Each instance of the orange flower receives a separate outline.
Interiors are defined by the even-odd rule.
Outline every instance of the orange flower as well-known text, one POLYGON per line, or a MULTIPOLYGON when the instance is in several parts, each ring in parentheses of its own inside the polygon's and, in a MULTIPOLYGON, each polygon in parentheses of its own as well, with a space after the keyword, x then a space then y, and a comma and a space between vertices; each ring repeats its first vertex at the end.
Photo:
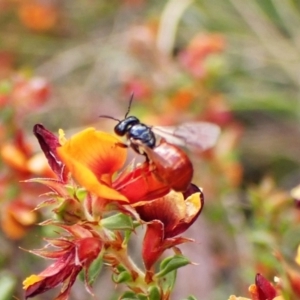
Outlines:
POLYGON ((28 28, 35 31, 41 32, 50 30, 54 28, 58 20, 58 11, 56 7, 42 4, 42 3, 31 1, 30 2, 26 1, 25 3, 21 5, 18 12, 21 22, 28 28))
POLYGON ((143 259, 147 270, 149 270, 158 259, 163 252, 167 249, 186 242, 192 241, 193 240, 181 237, 175 237, 188 229, 192 225, 199 215, 203 207, 204 201, 203 194, 198 187, 192 184, 185 193, 172 192, 161 198, 154 200, 136 208, 142 220, 148 222, 143 244, 143 259))
POLYGON ((75 135, 61 146, 56 149, 59 157, 69 170, 75 180, 89 191, 104 199, 123 201, 127 201, 126 197, 121 194, 110 186, 112 182, 112 175, 124 165, 127 153, 126 149, 117 138, 109 134, 103 132, 97 131, 93 128, 89 128, 75 135))
POLYGON ((1 227, 6 236, 13 240, 17 240, 22 238, 27 233, 28 229, 36 223, 38 216, 37 212, 34 209, 34 205, 26 203, 26 202, 18 198, 8 204, 2 208, 1 213, 1 227))
POLYGON ((23 132, 20 130, 16 130, 13 140, 9 142, 3 142, 0 148, 0 155, 2 159, 11 169, 15 171, 16 175, 22 178, 28 178, 28 176, 32 174, 39 175, 50 175, 51 177, 52 173, 47 164, 46 161, 35 155, 34 156, 30 146, 25 140, 23 132))
POLYGON ((67 141, 61 136, 60 140, 52 133, 39 124, 34 126, 34 132, 39 141, 51 167, 63 183, 66 183, 68 171, 79 185, 83 186, 88 191, 95 195, 100 199, 128 202, 132 204, 142 201, 152 200, 165 195, 171 190, 166 184, 159 181, 153 173, 149 164, 145 163, 136 167, 132 164, 120 173, 117 178, 113 181, 115 173, 121 169, 126 161, 127 151, 127 147, 116 137, 107 133, 97 131, 93 128, 89 128, 76 134, 67 141))

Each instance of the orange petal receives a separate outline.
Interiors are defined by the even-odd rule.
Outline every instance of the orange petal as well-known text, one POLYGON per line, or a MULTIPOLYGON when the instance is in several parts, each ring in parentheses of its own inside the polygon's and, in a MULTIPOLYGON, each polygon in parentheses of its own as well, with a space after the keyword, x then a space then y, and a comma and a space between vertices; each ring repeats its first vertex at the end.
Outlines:
POLYGON ((79 162, 87 167, 99 178, 104 174, 112 174, 121 168, 125 163, 127 152, 126 148, 122 147, 122 144, 118 138, 110 134, 98 131, 93 128, 89 128, 82 131, 75 135, 62 146, 58 148, 59 153, 64 152, 71 158, 79 162))
POLYGON ((30 227, 29 226, 34 224, 37 219, 37 212, 33 211, 33 207, 27 205, 19 200, 15 200, 6 206, 2 208, 1 221, 1 226, 4 233, 11 239, 16 240, 22 238, 26 233, 30 227))
POLYGON ((44 5, 41 3, 34 3, 30 2, 30 3, 25 2, 18 10, 18 14, 21 21, 26 27, 32 30, 37 31, 46 31, 52 29, 57 24, 58 20, 58 10, 53 6, 48 5, 44 5))
POLYGON ((2 231, 6 234, 7 237, 13 240, 17 240, 23 238, 26 233, 28 229, 18 222, 9 214, 8 215, 6 211, 2 211, 1 226, 2 231))
POLYGON ((127 153, 125 148, 122 147, 120 141, 115 137, 109 134, 97 131, 93 128, 89 128, 75 135, 62 146, 57 148, 57 152, 60 158, 67 167, 76 181, 88 190, 103 198, 108 199, 124 201, 128 201, 125 197, 115 190, 107 186, 104 182, 104 178, 107 178, 107 175, 111 175, 122 167, 125 162, 127 153))
POLYGON ((1 148, 1 154, 3 161, 13 168, 17 170, 25 172, 26 171, 27 171, 26 165, 27 159, 24 153, 18 148, 15 145, 11 144, 4 144, 1 148))

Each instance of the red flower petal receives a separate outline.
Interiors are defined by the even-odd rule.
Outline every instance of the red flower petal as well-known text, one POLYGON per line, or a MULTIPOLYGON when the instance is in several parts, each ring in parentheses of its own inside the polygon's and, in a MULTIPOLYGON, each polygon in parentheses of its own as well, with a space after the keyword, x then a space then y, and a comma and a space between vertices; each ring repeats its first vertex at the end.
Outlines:
POLYGON ((55 287, 59 284, 63 282, 69 277, 69 283, 66 289, 60 294, 62 297, 59 296, 55 299, 67 299, 67 297, 70 291, 70 289, 82 268, 81 266, 74 267, 74 265, 69 265, 61 272, 59 274, 52 276, 46 277, 39 281, 27 287, 25 293, 25 298, 27 299, 43 293, 55 287))
POLYGON ((126 196, 130 203, 133 204, 143 201, 147 201, 155 199, 163 196, 167 194, 170 190, 169 186, 163 183, 157 179, 150 167, 148 163, 144 163, 131 171, 132 172, 125 171, 113 182, 112 186, 121 193, 126 196))
POLYGON ((58 139, 53 133, 46 129, 43 125, 39 124, 36 124, 33 129, 33 132, 36 137, 37 138, 41 148, 43 151, 48 161, 49 165, 54 172, 58 177, 58 178, 64 182, 66 182, 67 178, 67 171, 65 168, 65 166, 60 159, 57 154, 56 148, 60 146, 60 144, 58 139))
POLYGON ((257 285, 257 290, 259 298, 259 300, 272 300, 276 295, 276 291, 269 281, 260 274, 258 273, 256 276, 255 281, 256 287, 257 285))
POLYGON ((203 194, 197 186, 191 185, 188 190, 184 193, 175 192, 173 191, 163 197, 144 204, 136 208, 142 220, 149 222, 153 220, 160 220, 164 225, 164 237, 167 238, 173 237, 187 230, 194 222, 198 217, 203 207, 204 200, 203 199, 203 194))
POLYGON ((100 239, 92 237, 93 238, 87 238, 79 240, 76 244, 78 248, 77 254, 79 259, 80 263, 88 262, 93 260, 97 258, 102 248, 102 243, 100 239))
POLYGON ((194 241, 190 239, 182 237, 179 237, 164 239, 164 225, 159 220, 155 220, 147 224, 147 229, 144 237, 142 251, 142 255, 145 266, 147 270, 150 270, 154 263, 159 259, 161 255, 166 249, 174 247, 180 244, 194 241))

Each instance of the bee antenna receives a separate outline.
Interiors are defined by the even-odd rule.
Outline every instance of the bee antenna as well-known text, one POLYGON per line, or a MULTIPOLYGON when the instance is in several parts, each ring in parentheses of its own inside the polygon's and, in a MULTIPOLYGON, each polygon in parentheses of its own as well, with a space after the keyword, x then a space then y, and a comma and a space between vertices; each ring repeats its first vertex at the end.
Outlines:
POLYGON ((100 115, 99 118, 105 118, 114 120, 120 122, 120 120, 111 116, 107 115, 100 115))
POLYGON ((126 119, 130 111, 134 96, 134 92, 132 92, 129 102, 128 108, 126 114, 125 115, 125 119, 126 119))

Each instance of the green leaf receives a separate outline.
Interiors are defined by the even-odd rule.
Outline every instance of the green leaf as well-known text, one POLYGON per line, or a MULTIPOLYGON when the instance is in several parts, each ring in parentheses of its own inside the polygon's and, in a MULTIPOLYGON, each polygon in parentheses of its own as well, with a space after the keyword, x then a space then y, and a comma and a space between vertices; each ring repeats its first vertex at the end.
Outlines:
POLYGON ((155 276, 156 278, 160 278, 160 284, 164 292, 172 291, 173 290, 176 279, 177 273, 177 269, 184 266, 191 263, 190 262, 186 257, 185 257, 181 255, 174 255, 176 256, 169 257, 163 260, 160 265, 160 272, 158 272, 155 276))
POLYGON ((122 265, 120 264, 116 267, 119 273, 126 271, 126 268, 122 265))
POLYGON ((82 188, 78 188, 75 193, 77 198, 79 201, 83 201, 86 197, 87 193, 86 189, 82 188))
POLYGON ((115 283, 122 283, 132 281, 132 279, 131 275, 128 271, 124 271, 118 274, 113 274, 112 278, 115 283))
POLYGON ((148 289, 149 294, 149 298, 147 299, 151 300, 154 300, 161 299, 160 291, 158 287, 157 286, 153 286, 148 289))
MULTIPOLYGON (((88 282, 91 286, 92 285, 100 273, 102 269, 103 263, 102 254, 100 254, 92 263, 88 271, 88 282)), ((82 270, 81 271, 79 274, 79 279, 83 282, 85 279, 85 272, 86 271, 82 270)))
POLYGON ((164 293, 167 293, 168 291, 172 291, 174 287, 177 275, 177 270, 173 270, 166 275, 164 277, 160 278, 160 284, 162 289, 164 293))
POLYGON ((82 205, 79 201, 75 199, 69 198, 70 199, 65 199, 60 205, 56 207, 53 211, 57 216, 59 220, 63 220, 66 224, 74 224, 85 217, 83 212, 82 205))
MULTIPOLYGON (((148 296, 147 296, 144 294, 138 294, 137 297, 139 300, 148 300, 149 299, 148 296)), ((157 299, 159 299, 158 297, 157 299)))
POLYGON ((125 246, 127 245, 130 239, 132 232, 133 231, 126 230, 124 234, 124 236, 123 243, 121 243, 125 246))
POLYGON ((16 286, 16 278, 14 277, 10 274, 6 272, 4 272, 0 274, 0 289, 1 293, 0 296, 0 300, 8 300, 12 299, 13 294, 15 286, 16 286))
POLYGON ((90 285, 94 285, 93 284, 99 275, 102 269, 103 263, 102 255, 99 255, 92 263, 88 271, 88 282, 90 285))
POLYGON ((160 265, 160 270, 155 276, 155 277, 160 278, 164 276, 170 272, 191 263, 185 256, 181 255, 174 255, 176 256, 169 257, 163 260, 160 265))
POLYGON ((121 213, 119 213, 106 218, 101 220, 100 223, 100 225, 108 229, 113 230, 132 230, 134 229, 132 219, 128 216, 121 213))

